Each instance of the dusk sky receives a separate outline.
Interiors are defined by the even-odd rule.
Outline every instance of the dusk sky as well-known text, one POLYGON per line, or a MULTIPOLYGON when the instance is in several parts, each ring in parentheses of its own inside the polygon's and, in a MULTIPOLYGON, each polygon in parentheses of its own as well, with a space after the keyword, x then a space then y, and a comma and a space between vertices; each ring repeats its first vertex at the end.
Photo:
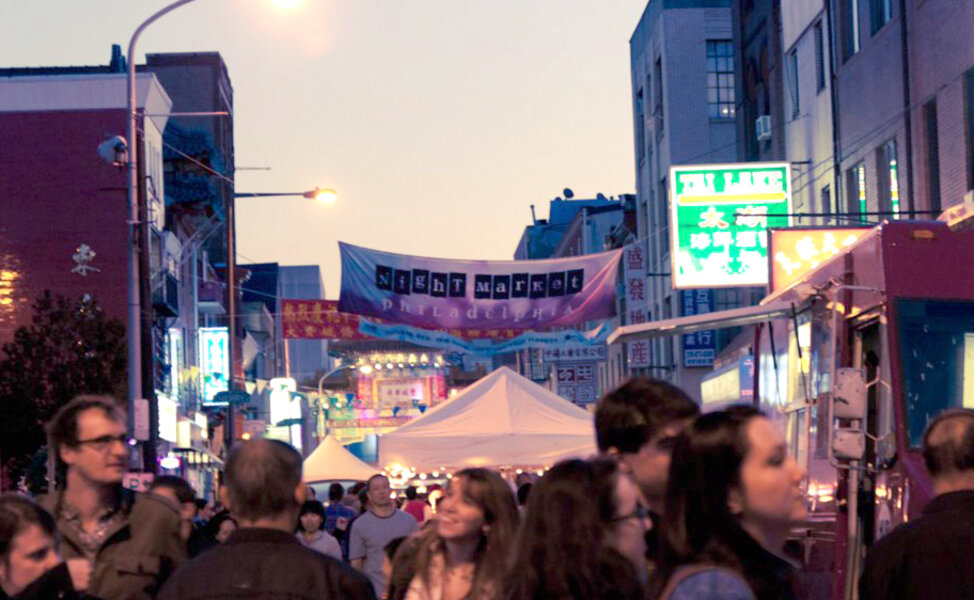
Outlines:
MULTIPOLYGON (((139 64, 147 53, 217 51, 224 56, 234 89, 237 192, 291 192, 326 186, 338 190, 338 203, 323 206, 300 198, 239 199, 237 213, 238 261, 321 265, 328 298, 338 297, 340 274, 337 240, 387 251, 446 258, 510 259, 535 203, 540 218, 547 217, 547 203, 569 186, 579 198, 635 192, 628 42, 647 0, 206 0, 198 0, 166 16, 145 31, 136 49, 139 64)), ((0 0, 0 66, 107 65, 113 42, 126 47, 135 27, 167 2, 152 0, 0 0)))

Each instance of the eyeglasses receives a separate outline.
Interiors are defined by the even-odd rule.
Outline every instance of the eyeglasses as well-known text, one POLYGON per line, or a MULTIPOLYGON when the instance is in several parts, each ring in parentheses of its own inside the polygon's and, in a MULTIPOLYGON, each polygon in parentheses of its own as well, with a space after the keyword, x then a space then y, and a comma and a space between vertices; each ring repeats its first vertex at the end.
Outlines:
POLYGON ((85 440, 78 440, 75 445, 88 445, 98 452, 106 452, 112 447, 114 443, 121 443, 126 449, 131 445, 134 440, 125 434, 115 436, 106 435, 91 439, 85 440))
POLYGON ((649 509, 641 505, 637 505, 633 512, 629 514, 614 517, 610 519, 610 522, 620 522, 632 519, 637 519, 641 521, 645 521, 651 519, 651 513, 649 509))

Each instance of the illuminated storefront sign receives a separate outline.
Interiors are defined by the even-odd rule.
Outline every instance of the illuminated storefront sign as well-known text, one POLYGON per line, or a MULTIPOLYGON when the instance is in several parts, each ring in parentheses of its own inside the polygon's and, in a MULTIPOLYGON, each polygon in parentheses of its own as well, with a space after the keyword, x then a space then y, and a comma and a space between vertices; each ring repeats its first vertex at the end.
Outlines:
POLYGON ((797 281, 805 274, 836 255, 844 248, 849 246, 871 229, 868 228, 820 228, 816 229, 794 229, 772 230, 770 234, 770 293, 786 288, 797 281))
POLYGON ((174 400, 178 402, 180 393, 181 373, 183 362, 183 345, 182 330, 177 328, 170 328, 168 332, 168 350, 169 380, 169 396, 174 400))
POLYGON ((275 378, 270 380, 268 385, 270 390, 269 399, 270 425, 276 426, 281 422, 291 417, 292 392, 295 392, 297 388, 295 379, 289 378, 275 378))
POLYGON ((753 357, 742 357, 738 362, 706 375, 701 382, 701 402, 706 410, 717 410, 722 406, 743 402, 747 403, 753 401, 754 379, 753 357))
POLYGON ((377 400, 377 409, 382 410, 391 409, 395 407, 411 407, 414 400, 426 404, 428 397, 426 381, 422 379, 415 379, 401 380, 396 379, 377 382, 378 395, 377 400))
POLYGON ((178 439, 178 403, 166 396, 161 394, 157 394, 158 426, 158 434, 160 439, 175 443, 178 439))
POLYGON ((199 329, 200 341, 200 374, 203 403, 211 402, 217 393, 228 390, 229 373, 228 352, 228 331, 226 327, 205 327, 199 329))
POLYGON ((767 284, 767 229, 790 226, 791 192, 790 167, 788 163, 740 163, 738 164, 670 167, 670 192, 672 279, 674 288, 695 288, 762 285, 767 284))

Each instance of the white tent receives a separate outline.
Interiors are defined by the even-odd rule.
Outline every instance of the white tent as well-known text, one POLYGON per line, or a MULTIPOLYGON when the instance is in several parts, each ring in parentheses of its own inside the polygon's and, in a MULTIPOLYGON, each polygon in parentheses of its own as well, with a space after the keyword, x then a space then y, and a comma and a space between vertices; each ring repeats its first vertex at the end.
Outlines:
POLYGON ((327 436, 303 462, 303 479, 305 483, 340 480, 363 481, 380 471, 373 467, 359 459, 346 449, 333 436, 327 436))
POLYGON ((563 459, 574 457, 586 457, 596 452, 593 416, 586 411, 505 367, 500 367, 452 399, 438 406, 407 424, 381 436, 379 442, 379 465, 385 467, 396 464, 423 472, 441 468, 523 466, 548 466, 563 459))

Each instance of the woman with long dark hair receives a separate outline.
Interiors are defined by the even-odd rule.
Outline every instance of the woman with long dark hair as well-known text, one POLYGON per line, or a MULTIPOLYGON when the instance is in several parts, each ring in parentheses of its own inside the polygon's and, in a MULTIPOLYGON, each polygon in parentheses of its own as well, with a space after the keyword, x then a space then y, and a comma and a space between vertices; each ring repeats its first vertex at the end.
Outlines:
POLYGON ((791 582, 794 567, 781 556, 790 528, 807 516, 803 488, 804 470, 788 453, 783 435, 777 427, 759 411, 747 406, 738 406, 698 417, 676 441, 672 456, 660 536, 661 545, 658 578, 654 578, 652 598, 673 600, 793 600, 795 595, 791 582))
POLYGON ((645 534, 650 524, 648 511, 639 505, 637 489, 630 476, 619 471, 616 462, 605 459, 569 460, 556 464, 532 488, 507 585, 502 596, 505 600, 642 600, 647 570, 645 562, 645 534))
POLYGON ((499 475, 486 469, 473 468, 461 470, 453 476, 434 520, 413 543, 405 545, 396 552, 388 597, 392 600, 493 600, 507 572, 508 560, 518 526, 518 513, 512 490, 499 475))

